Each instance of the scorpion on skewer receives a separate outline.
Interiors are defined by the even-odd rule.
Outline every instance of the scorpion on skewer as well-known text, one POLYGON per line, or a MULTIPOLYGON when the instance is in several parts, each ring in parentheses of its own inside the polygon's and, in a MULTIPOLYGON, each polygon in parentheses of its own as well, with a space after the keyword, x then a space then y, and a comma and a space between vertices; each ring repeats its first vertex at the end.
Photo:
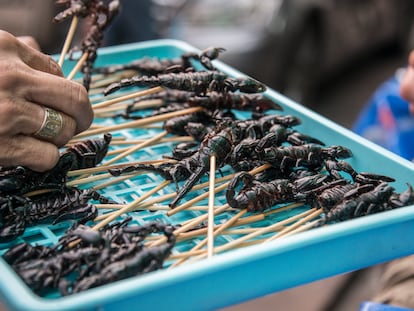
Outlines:
POLYGON ((352 152, 347 148, 339 145, 335 146, 323 147, 312 144, 304 144, 306 145, 292 146, 281 146, 265 148, 258 151, 258 158, 267 162, 274 166, 280 166, 282 170, 284 170, 292 166, 304 166, 311 169, 317 169, 324 165, 324 160, 334 160, 348 158, 352 156, 352 152))
POLYGON ((224 110, 228 110, 232 109, 244 111, 251 111, 256 114, 259 114, 270 109, 279 110, 284 110, 281 106, 275 102, 267 98, 262 93, 257 93, 249 94, 233 92, 209 92, 204 96, 198 96, 191 92, 171 89, 167 89, 159 93, 141 97, 137 100, 127 106, 124 113, 113 116, 116 117, 120 116, 126 119, 136 119, 143 118, 140 116, 134 116, 133 113, 140 110, 140 102, 147 100, 158 100, 162 101, 162 104, 158 110, 154 110, 151 116, 170 111, 170 106, 174 105, 174 111, 192 106, 200 106, 210 111, 224 110))
POLYGON ((259 181, 247 172, 240 172, 232 179, 226 192, 227 203, 233 208, 246 209, 251 212, 261 212, 277 204, 293 202, 297 202, 299 197, 303 200, 302 192, 307 192, 316 187, 320 186, 328 177, 326 174, 316 174, 300 178, 293 181, 287 178, 279 178, 267 182, 259 181))
POLYGON ((111 84, 104 90, 104 94, 107 95, 125 87, 138 86, 150 86, 148 87, 162 86, 174 89, 183 90, 194 92, 197 94, 205 94, 209 91, 234 91, 238 90, 244 93, 258 93, 266 91, 266 86, 258 81, 248 77, 242 78, 232 78, 220 71, 213 70, 211 71, 185 72, 175 73, 160 74, 156 76, 136 76, 127 79, 123 79, 119 82, 111 84))
MULTIPOLYGON (((98 1, 92 1, 94 4, 90 10, 89 15, 92 20, 91 25, 83 41, 80 49, 83 54, 87 54, 87 60, 82 64, 81 71, 83 74, 83 84, 88 91, 91 81, 92 69, 97 57, 97 50, 102 44, 104 36, 104 32, 111 23, 120 10, 120 4, 119 0, 111 0, 107 5, 104 1, 100 0, 98 1)), ((74 58, 71 55, 79 48, 75 48, 70 51, 70 58, 74 58)))
POLYGON ((162 59, 145 57, 140 59, 135 60, 129 63, 121 65, 114 65, 105 67, 101 67, 93 69, 93 73, 110 74, 125 70, 133 70, 145 75, 154 75, 171 72, 172 71, 191 71, 196 70, 190 60, 198 61, 204 68, 211 70, 215 69, 211 61, 218 58, 220 54, 226 50, 224 48, 216 47, 211 47, 204 50, 200 53, 190 52, 183 53, 179 58, 164 58, 162 59))
POLYGON ((53 19, 53 23, 59 23, 69 18, 74 16, 78 16, 83 18, 90 15, 92 10, 96 5, 96 0, 57 0, 56 3, 66 5, 67 9, 64 10, 56 15, 53 19))

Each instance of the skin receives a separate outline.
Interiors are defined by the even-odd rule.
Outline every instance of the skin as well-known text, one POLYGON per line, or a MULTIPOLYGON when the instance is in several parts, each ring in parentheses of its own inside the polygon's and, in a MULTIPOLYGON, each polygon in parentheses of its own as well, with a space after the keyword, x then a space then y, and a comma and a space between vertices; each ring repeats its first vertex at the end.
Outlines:
POLYGON ((59 66, 51 57, 40 52, 36 41, 30 37, 17 38, 6 32, 0 30, 0 152, 0 165, 5 167, 22 165, 40 172, 53 168, 59 159, 59 148, 66 144, 73 136, 87 129, 93 120, 93 113, 86 89, 78 83, 65 79, 59 66), (51 108, 59 112, 63 118, 63 127, 59 134, 52 139, 42 139, 33 135, 41 127, 44 117, 44 107, 51 108))
POLYGON ((401 84, 400 92, 402 97, 408 101, 409 101, 410 105, 410 111, 413 116, 414 114, 414 50, 410 53, 409 57, 407 69, 403 77, 401 84))

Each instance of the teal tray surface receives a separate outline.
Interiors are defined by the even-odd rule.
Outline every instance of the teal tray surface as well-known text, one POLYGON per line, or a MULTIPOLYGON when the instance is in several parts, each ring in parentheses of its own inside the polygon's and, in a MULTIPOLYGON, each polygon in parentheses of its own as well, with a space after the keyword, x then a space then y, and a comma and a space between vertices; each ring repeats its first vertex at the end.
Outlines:
MULTIPOLYGON (((146 310, 212 310, 238 303, 303 284, 370 266, 414 253, 414 245, 409 237, 414 236, 414 205, 402 208, 354 219, 289 236, 266 243, 248 246, 217 254, 210 258, 187 263, 170 269, 164 269, 113 283, 70 296, 43 298, 34 294, 4 261, 0 258, 0 296, 3 303, 12 310, 124 310, 132 308, 146 310)), ((393 177, 397 180, 392 184, 399 193, 406 189, 406 182, 414 184, 414 164, 378 146, 270 89, 265 94, 281 105, 285 111, 276 113, 295 115, 303 121, 298 130, 318 138, 328 145, 342 145, 351 149, 354 155, 347 161, 357 170, 377 173, 393 177)), ((126 63, 145 56, 164 58, 179 57, 183 52, 199 50, 183 42, 172 40, 159 40, 99 49, 96 66, 126 63)), ((148 174, 102 190, 103 194, 119 201, 129 201, 158 185, 163 179, 153 174, 148 174)), ((53 226, 41 226, 28 229, 20 241, 50 245, 56 243, 67 227, 64 223, 53 226)), ((141 223, 157 219, 180 223, 201 212, 178 213, 170 218, 163 212, 142 211, 134 214, 134 222, 141 223)), ((171 146, 167 144, 141 150, 138 155, 131 155, 127 160, 159 158, 171 146)), ((156 129, 135 130, 121 133, 129 138, 142 138, 151 137, 158 133, 156 129)), ((213 61, 217 68, 234 77, 245 75, 219 61, 213 61)), ((67 62, 63 71, 68 72, 74 64, 67 62)), ((216 243, 225 243, 232 238, 222 237, 216 243)), ((216 196, 217 204, 224 204, 222 197, 216 196)), ((0 249, 4 253, 11 245, 3 245, 0 249)), ((174 186, 165 189, 165 194, 174 191, 174 186)), ((111 120, 100 120, 100 124, 111 124, 111 120)))

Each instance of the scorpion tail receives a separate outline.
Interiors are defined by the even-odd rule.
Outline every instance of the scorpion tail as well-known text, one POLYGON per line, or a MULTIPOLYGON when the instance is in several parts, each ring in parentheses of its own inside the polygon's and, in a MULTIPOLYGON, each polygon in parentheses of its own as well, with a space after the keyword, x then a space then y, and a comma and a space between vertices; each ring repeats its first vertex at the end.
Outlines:
POLYGON ((251 185, 253 180, 253 176, 246 172, 240 172, 231 180, 228 187, 226 191, 226 200, 230 207, 242 209, 243 208, 247 208, 247 202, 243 200, 238 200, 234 197, 236 197, 236 191, 239 191, 247 186, 251 185))
POLYGON ((177 193, 177 196, 169 203, 170 208, 174 208, 184 196, 185 195, 189 192, 194 185, 201 177, 205 172, 205 167, 200 167, 193 173, 191 175, 188 179, 183 186, 177 193))

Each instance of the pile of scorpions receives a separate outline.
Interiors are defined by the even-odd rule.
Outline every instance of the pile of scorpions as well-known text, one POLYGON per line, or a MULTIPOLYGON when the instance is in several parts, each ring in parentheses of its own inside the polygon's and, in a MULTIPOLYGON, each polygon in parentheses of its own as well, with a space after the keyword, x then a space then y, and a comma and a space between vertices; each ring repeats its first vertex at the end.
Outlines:
POLYGON ((149 222, 143 225, 130 225, 131 217, 127 217, 122 221, 116 222, 106 226, 99 231, 95 231, 88 227, 80 224, 70 228, 57 244, 51 247, 39 245, 34 246, 25 242, 12 247, 3 255, 3 259, 8 263, 34 292, 40 295, 46 294, 52 290, 58 290, 63 295, 67 295, 80 292, 85 290, 119 280, 156 270, 162 267, 175 244, 175 237, 172 233, 175 227, 157 222, 149 222), (166 236, 166 242, 156 247, 148 247, 144 244, 146 237, 154 234, 166 236))
MULTIPOLYGON (((188 52, 172 59, 142 58, 127 64, 92 68, 94 53, 85 70, 86 76, 84 82, 89 85, 91 72, 108 75, 125 70, 134 70, 138 74, 107 86, 103 93, 107 95, 124 88, 163 86, 165 91, 137 99, 126 107, 124 112, 113 114, 113 119, 138 119, 192 107, 203 107, 199 112, 172 118, 164 122, 163 127, 171 135, 192 136, 193 142, 177 144, 166 157, 173 160, 158 165, 142 164, 109 169, 110 174, 117 176, 137 171, 153 172, 175 184, 176 196, 168 203, 172 210, 210 170, 210 157, 214 155, 219 173, 226 165, 235 172, 225 193, 228 205, 235 209, 246 209, 250 212, 262 212, 281 204, 300 202, 323 210, 324 214, 315 222, 314 227, 414 204, 414 188, 408 183, 406 191, 399 193, 389 184, 395 181, 392 177, 366 172, 358 172, 345 160, 353 156, 351 150, 341 145, 326 146, 323 142, 296 129, 302 120, 292 115, 266 114, 269 110, 283 111, 282 107, 265 96, 265 85, 249 77, 234 78, 216 69, 212 62, 223 52, 224 48, 209 48, 200 53, 188 52), (158 99, 163 103, 157 109, 141 110, 140 101, 158 99), (251 112, 251 119, 238 119, 236 111, 251 112), (264 165, 268 168, 253 176, 249 171, 264 165)), ((46 290, 57 289, 63 295, 75 293, 110 282, 162 268, 175 243, 174 225, 158 222, 132 226, 130 218, 105 226, 101 231, 95 231, 84 225, 97 217, 97 208, 90 202, 117 203, 91 190, 83 190, 66 185, 68 171, 96 166, 105 158, 111 139, 111 134, 105 134, 103 138, 86 140, 65 150, 55 168, 45 173, 37 173, 23 167, 0 168, 0 242, 11 241, 22 234, 27 226, 57 222, 69 219, 77 221, 61 238, 57 244, 51 247, 21 243, 11 248, 2 256, 33 290, 42 296, 46 290), (157 247, 146 247, 144 241, 147 236, 154 233, 165 234, 166 243, 157 247)), ((70 10, 57 17, 57 22, 75 14, 89 14, 90 9, 84 7, 89 1, 71 1, 70 10)), ((118 6, 114 3, 107 15, 109 21, 118 6)))

